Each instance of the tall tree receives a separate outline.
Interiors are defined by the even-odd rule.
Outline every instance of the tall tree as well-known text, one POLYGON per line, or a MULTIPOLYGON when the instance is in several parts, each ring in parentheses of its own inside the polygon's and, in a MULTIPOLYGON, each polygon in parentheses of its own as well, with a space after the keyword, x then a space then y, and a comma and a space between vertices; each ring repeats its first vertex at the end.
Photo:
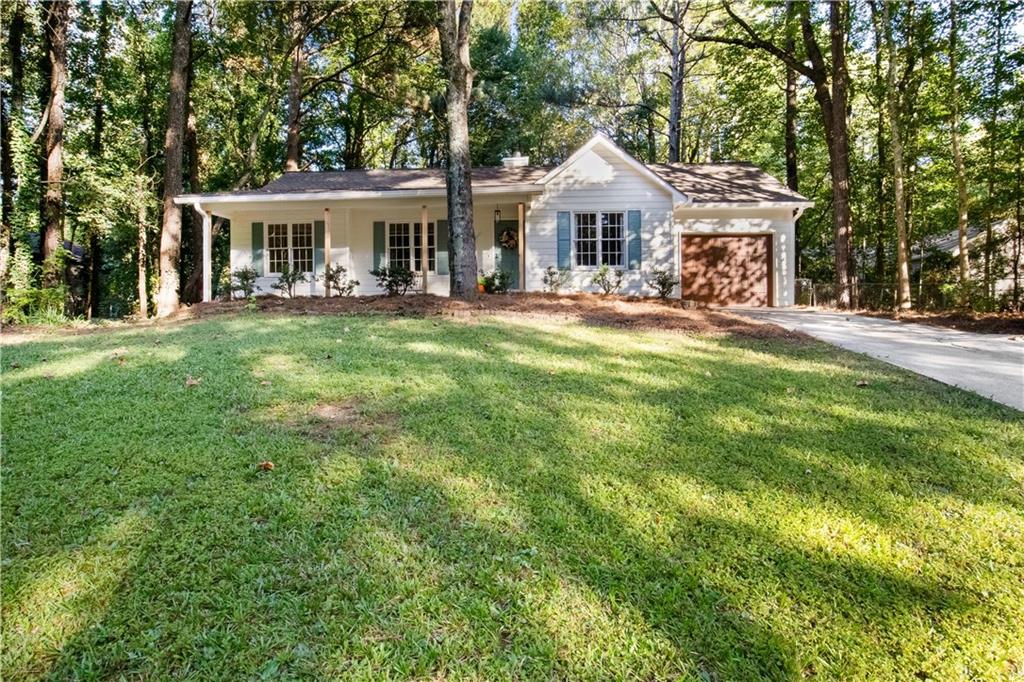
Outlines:
POLYGON ((960 141, 960 94, 958 70, 958 29, 957 0, 950 0, 949 9, 950 30, 949 35, 950 120, 950 133, 957 192, 957 219, 959 280, 962 299, 962 304, 967 302, 968 288, 970 275, 968 247, 968 221, 969 201, 965 166, 960 141))
MULTIPOLYGON (((785 106, 784 139, 786 167, 786 179, 787 187, 795 192, 799 191, 797 136, 798 102, 797 95, 797 72, 790 66, 785 64, 785 106)), ((786 5, 785 25, 786 35, 784 49, 787 53, 795 54, 795 16, 793 0, 787 0, 786 5)), ((797 277, 801 272, 801 243, 798 218, 795 222, 795 256, 797 277)))
MULTIPOLYGON (((103 154, 103 139, 104 135, 106 96, 104 85, 110 40, 110 8, 108 0, 101 0, 98 12, 99 23, 93 61, 94 76, 92 141, 90 151, 96 161, 100 160, 103 154)), ((102 261, 101 239, 97 229, 92 229, 89 235, 89 251, 88 270, 89 276, 86 300, 86 315, 88 319, 100 314, 100 293, 102 261)))
POLYGON ((448 152, 446 176, 449 230, 450 272, 450 296, 470 300, 476 298, 477 265, 473 216, 471 165, 468 122, 468 108, 474 76, 470 61, 470 26, 473 0, 445 0, 441 5, 438 25, 443 69, 447 76, 446 105, 448 132, 448 152))
POLYGON ((290 4, 290 20, 292 52, 290 62, 290 74, 288 88, 288 113, 285 171, 299 171, 302 151, 300 132, 303 95, 303 74, 305 70, 306 59, 304 42, 308 31, 308 15, 306 3, 297 1, 290 4))
POLYGON ((169 97, 167 108, 167 124, 164 148, 165 164, 163 194, 163 218, 160 245, 160 282, 157 297, 157 317, 165 317, 174 313, 179 308, 179 263, 181 247, 181 208, 172 201, 182 190, 182 157, 186 107, 188 99, 188 65, 190 52, 192 0, 177 0, 172 41, 172 54, 169 97))
POLYGON ((46 187, 43 204, 43 224, 42 256, 44 264, 42 285, 50 287, 57 286, 63 280, 63 264, 58 261, 58 253, 61 246, 64 214, 63 199, 63 158, 65 91, 67 80, 67 32, 69 20, 69 4, 64 0, 48 0, 45 4, 44 43, 50 66, 49 99, 46 114, 46 187))
POLYGON ((993 262, 995 250, 994 232, 997 170, 997 149, 999 145, 999 119, 1003 101, 1002 91, 1004 36, 1004 17, 1006 13, 1005 0, 994 0, 993 29, 995 36, 995 47, 993 56, 991 89, 989 97, 988 144, 987 190, 988 198, 988 207, 985 225, 986 237, 983 252, 983 271, 985 292, 990 298, 995 292, 995 279, 993 271, 993 262))
POLYGON ((740 28, 745 37, 699 34, 693 36, 697 41, 714 42, 765 51, 813 83, 815 99, 819 106, 828 153, 832 187, 836 304, 840 307, 850 307, 852 300, 851 238, 852 230, 849 140, 847 117, 848 91, 849 84, 846 63, 846 44, 849 8, 847 0, 837 0, 829 4, 829 31, 831 64, 827 64, 816 34, 809 1, 795 2, 806 60, 765 38, 725 2, 723 6, 730 19, 740 28))
MULTIPOLYGON (((887 88, 885 99, 888 112, 893 162, 894 211, 897 236, 897 308, 906 310, 911 307, 907 218, 907 202, 904 183, 904 174, 905 170, 903 149, 902 108, 896 73, 896 49, 892 26, 892 18, 887 0, 882 0, 878 3, 871 3, 873 17, 876 22, 881 22, 881 28, 878 32, 883 36, 888 55, 886 78, 887 88)), ((876 49, 881 49, 881 45, 876 45, 876 49)))
POLYGON ((7 31, 7 60, 10 70, 10 81, 4 83, 0 105, 0 170, 3 185, 2 202, 2 215, 0 215, 0 283, 5 281, 8 263, 14 247, 13 230, 14 199, 18 180, 12 147, 13 143, 15 126, 21 126, 23 113, 23 84, 24 78, 22 44, 25 28, 25 18, 22 0, 15 0, 7 31))

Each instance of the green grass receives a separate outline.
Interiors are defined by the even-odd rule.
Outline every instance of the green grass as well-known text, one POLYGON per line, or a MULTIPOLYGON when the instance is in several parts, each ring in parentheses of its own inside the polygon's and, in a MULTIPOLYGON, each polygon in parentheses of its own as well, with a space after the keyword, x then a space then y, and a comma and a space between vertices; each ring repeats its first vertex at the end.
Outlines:
POLYGON ((536 321, 461 322, 381 317, 240 316, 167 326, 37 338, 3 349, 2 678, 229 679, 434 677, 473 678, 911 679, 1012 678, 1024 674, 1024 433, 1020 412, 819 343, 692 337, 536 321), (255 471, 262 459, 276 463, 273 472, 255 471), (325 421, 315 409, 338 407, 325 421))

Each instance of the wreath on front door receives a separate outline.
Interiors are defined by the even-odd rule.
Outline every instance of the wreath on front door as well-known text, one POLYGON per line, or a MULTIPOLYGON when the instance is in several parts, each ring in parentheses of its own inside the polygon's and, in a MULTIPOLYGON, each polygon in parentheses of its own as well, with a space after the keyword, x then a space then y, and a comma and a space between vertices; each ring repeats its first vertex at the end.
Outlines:
POLYGON ((518 243, 516 231, 510 229, 506 229, 499 235, 499 242, 504 249, 516 250, 518 246, 518 243))

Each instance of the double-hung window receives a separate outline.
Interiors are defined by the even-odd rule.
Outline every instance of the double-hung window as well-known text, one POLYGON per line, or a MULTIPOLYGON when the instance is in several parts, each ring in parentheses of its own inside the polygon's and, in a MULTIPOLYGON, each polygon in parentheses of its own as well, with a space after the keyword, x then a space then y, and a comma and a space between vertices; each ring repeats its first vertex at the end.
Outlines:
POLYGON ((622 267, 624 263, 625 243, 625 224, 623 212, 576 212, 574 216, 573 244, 575 256, 575 267, 580 268, 588 268, 606 265, 613 267, 622 267))
MULTIPOLYGON (((417 273, 421 270, 422 231, 420 223, 389 223, 388 228, 388 265, 391 269, 401 267, 417 273)), ((431 273, 436 271, 436 248, 435 227, 434 223, 427 223, 428 269, 431 273)))
POLYGON ((267 225, 267 242, 269 262, 269 273, 281 274, 286 266, 292 271, 311 273, 313 269, 313 223, 295 223, 290 225, 286 223, 273 223, 267 225))

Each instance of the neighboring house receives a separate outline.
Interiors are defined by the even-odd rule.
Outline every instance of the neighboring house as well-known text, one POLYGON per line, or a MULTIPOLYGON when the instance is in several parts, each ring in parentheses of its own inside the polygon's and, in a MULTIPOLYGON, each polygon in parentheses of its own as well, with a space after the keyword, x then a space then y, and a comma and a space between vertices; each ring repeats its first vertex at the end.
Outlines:
MULTIPOLYGON (((794 298, 794 221, 811 203, 751 164, 643 164, 599 133, 558 167, 529 166, 527 157, 507 157, 503 166, 473 168, 474 221, 478 264, 482 271, 502 269, 511 273, 513 289, 541 292, 544 272, 551 265, 571 272, 568 289, 594 291, 591 279, 601 263, 624 271, 622 294, 653 295, 645 280, 653 268, 666 269, 682 280, 674 295, 711 304, 792 305, 794 298)), ((290 172, 257 190, 178 196, 175 203, 195 206, 204 215, 205 255, 209 265, 212 215, 230 220, 230 268, 256 267, 259 291, 268 294, 285 262, 310 274, 311 283, 298 285, 302 294, 323 295, 323 284, 311 276, 322 273, 325 262, 343 266, 361 283, 356 294, 380 294, 369 271, 379 266, 403 266, 419 273, 417 288, 443 296, 449 291, 445 177, 443 169, 290 172), (428 270, 424 288, 422 277, 424 251, 428 270)), ((204 280, 204 301, 211 297, 209 274, 204 280)))
MULTIPOLYGON (((1013 263, 1022 256, 1018 252, 1020 245, 1015 241, 1014 221, 1007 218, 1002 220, 992 223, 993 249, 991 266, 994 274, 993 287, 996 296, 1013 293, 1013 263)), ((987 232, 984 226, 975 225, 968 228, 967 237, 971 276, 976 281, 982 281, 984 277, 984 250, 987 237, 987 232)), ((954 231, 926 240, 925 253, 945 253, 952 259, 958 259, 960 252, 958 231, 954 231)), ((914 273, 920 270, 922 261, 920 246, 912 248, 911 269, 914 273)))

